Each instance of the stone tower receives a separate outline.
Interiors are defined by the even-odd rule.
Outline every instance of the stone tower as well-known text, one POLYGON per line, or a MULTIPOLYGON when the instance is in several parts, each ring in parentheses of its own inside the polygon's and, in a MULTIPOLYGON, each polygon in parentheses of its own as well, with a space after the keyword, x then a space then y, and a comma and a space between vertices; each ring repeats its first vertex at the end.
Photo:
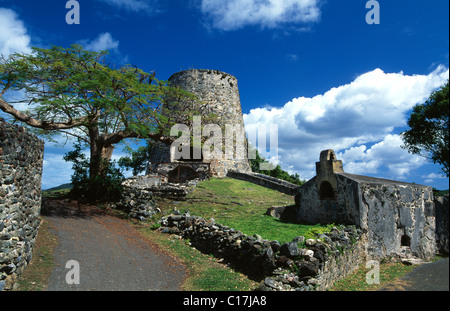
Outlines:
MULTIPOLYGON (((225 177, 228 171, 249 172, 251 171, 247 155, 248 148, 241 105, 237 79, 232 75, 216 70, 192 69, 173 74, 169 79, 170 86, 178 87, 197 96, 199 104, 187 109, 194 109, 202 117, 202 125, 205 125, 203 119, 208 119, 208 116, 214 115, 214 124, 219 126, 222 130, 223 146, 222 156, 211 159, 198 159, 198 162, 209 163, 211 176, 221 177, 225 177), (227 125, 242 129, 241 135, 236 134, 233 139, 234 143, 232 155, 225 153, 226 141, 226 130, 227 125), (238 141, 242 141, 242 148, 238 148, 238 141)), ((151 159, 153 171, 157 171, 159 166, 163 163, 168 163, 193 166, 193 161, 178 161, 174 159, 172 150, 167 146, 159 146, 155 151, 151 159)), ((183 111, 186 111, 187 107, 185 103, 178 103, 170 107, 171 116, 177 118, 177 113, 183 120, 183 111)))

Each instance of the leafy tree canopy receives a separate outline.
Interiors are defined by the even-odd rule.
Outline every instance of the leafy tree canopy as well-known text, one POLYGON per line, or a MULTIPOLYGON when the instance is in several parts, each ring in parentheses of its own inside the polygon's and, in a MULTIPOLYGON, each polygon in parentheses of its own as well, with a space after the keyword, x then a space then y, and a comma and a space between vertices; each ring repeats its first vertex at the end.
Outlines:
POLYGON ((171 127, 170 113, 164 113, 164 104, 170 99, 171 104, 178 101, 195 101, 194 97, 178 88, 171 88, 166 82, 157 80, 154 74, 145 72, 135 66, 127 65, 120 68, 114 68, 105 62, 107 51, 97 52, 86 51, 80 45, 74 45, 69 48, 55 47, 48 49, 34 48, 31 54, 14 54, 7 58, 0 58, 0 109, 44 135, 61 133, 77 138, 90 148, 90 174, 92 178, 100 173, 100 160, 109 160, 116 144, 127 138, 150 138, 168 143, 174 139, 168 135, 171 127), (28 109, 24 111, 16 108, 27 104, 28 109))
POLYGON ((403 147, 413 154, 420 155, 429 159, 434 163, 440 165, 445 175, 449 176, 449 81, 438 90, 432 93, 428 100, 424 103, 415 106, 408 122, 409 129, 402 134, 405 145, 403 147))

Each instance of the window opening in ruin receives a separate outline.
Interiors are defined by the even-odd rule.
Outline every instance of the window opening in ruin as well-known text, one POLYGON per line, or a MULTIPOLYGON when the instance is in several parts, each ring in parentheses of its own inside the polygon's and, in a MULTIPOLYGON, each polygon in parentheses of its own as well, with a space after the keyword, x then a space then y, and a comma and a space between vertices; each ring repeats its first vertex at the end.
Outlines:
POLYGON ((168 182, 173 183, 179 183, 194 179, 196 178, 198 174, 193 168, 186 166, 178 166, 178 167, 169 172, 168 176, 169 178, 168 182))
POLYGON ((411 245, 411 238, 409 236, 405 235, 404 234, 401 238, 401 246, 404 247, 410 247, 411 245))
POLYGON ((320 186, 320 200, 335 200, 335 194, 332 186, 328 181, 324 181, 320 186))

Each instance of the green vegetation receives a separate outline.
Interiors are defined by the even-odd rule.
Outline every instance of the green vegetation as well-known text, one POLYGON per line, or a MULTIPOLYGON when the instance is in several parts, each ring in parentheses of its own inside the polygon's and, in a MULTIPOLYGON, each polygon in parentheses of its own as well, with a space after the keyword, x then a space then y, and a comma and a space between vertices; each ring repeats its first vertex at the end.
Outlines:
POLYGON ((374 291, 388 284, 397 281, 400 285, 398 279, 415 268, 415 266, 411 266, 405 265, 401 263, 381 263, 380 266, 380 284, 367 284, 366 279, 366 275, 371 269, 366 268, 365 266, 361 266, 356 272, 342 280, 335 283, 333 287, 328 290, 333 291, 374 291))
MULTIPOLYGON (((116 145, 124 140, 134 138, 149 138, 170 143, 174 139, 168 135, 171 127, 175 120, 170 119, 169 107, 164 108, 168 98, 175 105, 180 102, 192 103, 196 101, 195 97, 181 89, 168 86, 167 82, 157 80, 154 73, 147 73, 133 65, 126 65, 117 69, 106 60, 107 51, 95 52, 85 50, 79 45, 73 45, 69 48, 52 47, 48 49, 33 47, 33 53, 15 53, 6 58, 0 58, 0 110, 11 116, 39 134, 44 135, 49 139, 58 134, 81 140, 90 150, 89 165, 89 178, 93 179, 103 175, 102 164, 110 161, 116 145), (28 102, 28 110, 19 112, 16 103, 28 102), (13 98, 8 103, 4 98, 13 98), (14 96, 3 96, 13 92, 14 96)), ((190 116, 193 111, 184 111, 183 115, 190 116)))
POLYGON ((66 184, 66 186, 62 188, 60 188, 61 186, 58 187, 45 190, 42 191, 42 197, 55 198, 62 198, 67 196, 70 192, 71 188, 71 184, 66 184))
POLYGON ((90 166, 93 162, 88 160, 82 152, 82 148, 80 143, 74 145, 75 150, 69 152, 64 156, 64 160, 73 163, 72 168, 74 172, 71 178, 72 180, 72 187, 70 191, 71 197, 80 201, 95 203, 111 202, 119 200, 122 192, 122 182, 124 177, 119 168, 116 168, 115 162, 103 159, 99 159, 100 163, 99 166, 101 170, 100 174, 93 176, 91 176, 90 166))
POLYGON ((45 291, 53 268, 54 256, 54 248, 56 247, 57 243, 56 237, 50 232, 48 223, 43 218, 33 251, 33 256, 31 261, 22 274, 18 281, 18 291, 45 291))
POLYGON ((450 173, 449 162, 449 81, 439 89, 432 93, 425 103, 416 105, 408 121, 409 130, 402 133, 403 139, 405 144, 404 148, 408 150, 410 153, 422 156, 441 166, 443 172, 448 178, 450 173))
POLYGON ((283 223, 278 219, 265 215, 268 208, 275 206, 289 206, 294 205, 294 197, 244 181, 227 178, 223 179, 211 179, 200 183, 192 193, 190 193, 186 201, 173 203, 172 201, 166 201, 159 202, 159 206, 165 211, 169 213, 173 208, 183 211, 188 211, 193 215, 199 216, 208 219, 213 218, 216 222, 233 228, 241 231, 245 234, 250 235, 258 234, 265 239, 279 241, 280 243, 287 242, 298 236, 312 237, 313 232, 318 232, 327 228, 322 226, 305 226, 289 223, 283 223))
MULTIPOLYGON (((313 238, 319 233, 329 231, 332 226, 305 226, 281 222, 280 220, 265 215, 266 210, 272 206, 288 206, 294 204, 292 197, 266 188, 243 181, 226 178, 224 179, 213 179, 200 183, 188 197, 186 201, 177 202, 172 200, 158 199, 158 205, 163 211, 163 215, 171 213, 174 208, 181 211, 189 210, 192 215, 200 216, 207 219, 214 218, 216 222, 230 226, 248 235, 257 234, 268 240, 277 240, 281 243, 287 242, 300 235, 306 238, 313 238)), ((250 291, 256 288, 258 284, 244 275, 222 264, 220 260, 189 246, 189 242, 154 230, 161 214, 151 220, 144 222, 129 220, 143 235, 169 255, 174 256, 185 266, 188 273, 187 277, 183 282, 182 289, 188 291, 250 291)), ((21 284, 19 290, 45 290, 45 285, 52 269, 53 251, 56 241, 49 231, 45 222, 39 232, 32 262, 27 268, 21 284)), ((362 267, 354 274, 338 282, 329 290, 336 291, 368 291, 375 290, 410 271, 414 268, 400 264, 387 263, 380 266, 381 285, 368 285, 365 281, 365 277, 369 269, 362 267)), ((44 191, 47 195, 54 196, 67 193, 68 189, 60 189, 44 191)), ((108 211, 118 217, 127 217, 124 213, 114 210, 108 211)))
POLYGON ((434 188, 433 187, 433 192, 434 196, 448 196, 449 194, 449 190, 438 190, 434 188))
MULTIPOLYGON (((303 226, 295 224, 284 223, 277 219, 265 215, 267 209, 273 206, 287 206, 295 204, 293 197, 248 182, 227 178, 222 179, 211 179, 200 183, 188 197, 186 201, 175 202, 171 200, 158 199, 158 204, 164 214, 170 214, 174 208, 180 211, 188 211, 192 214, 207 219, 213 218, 218 223, 232 227, 248 235, 258 234, 265 239, 278 241, 282 243, 287 242, 298 236, 302 235, 311 239, 315 234, 329 230, 331 226, 303 226)), ((190 274, 184 283, 183 289, 197 291, 247 291, 255 289, 257 284, 244 275, 231 269, 224 265, 217 259, 188 246, 188 241, 181 240, 154 230, 159 217, 155 217, 152 221, 145 223, 136 223, 139 229, 144 235, 181 260, 186 267, 190 274)))
POLYGON ((258 284, 244 275, 231 269, 224 265, 217 259, 209 255, 202 253, 196 249, 189 246, 186 241, 175 239, 171 236, 152 230, 148 227, 140 225, 137 227, 143 235, 153 242, 158 244, 161 248, 170 254, 176 256, 185 266, 189 274, 182 284, 183 290, 188 291, 252 291, 258 284))

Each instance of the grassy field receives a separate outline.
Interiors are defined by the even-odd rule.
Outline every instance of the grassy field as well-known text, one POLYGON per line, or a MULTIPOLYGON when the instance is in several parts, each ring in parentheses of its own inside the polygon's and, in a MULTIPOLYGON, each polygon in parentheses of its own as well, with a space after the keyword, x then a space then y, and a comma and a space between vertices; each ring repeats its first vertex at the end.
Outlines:
POLYGON ((278 219, 266 215, 266 211, 273 206, 287 206, 294 205, 294 197, 244 181, 228 178, 222 179, 213 179, 200 183, 192 193, 188 196, 186 201, 179 202, 167 201, 160 201, 158 205, 162 208, 165 213, 169 213, 175 208, 181 211, 188 211, 193 215, 202 217, 208 219, 213 218, 216 222, 241 231, 245 234, 250 235, 258 234, 263 238, 269 240, 276 240, 281 243, 288 242, 298 236, 312 237, 316 234, 330 229, 330 226, 306 226, 295 224, 282 222, 278 219))

